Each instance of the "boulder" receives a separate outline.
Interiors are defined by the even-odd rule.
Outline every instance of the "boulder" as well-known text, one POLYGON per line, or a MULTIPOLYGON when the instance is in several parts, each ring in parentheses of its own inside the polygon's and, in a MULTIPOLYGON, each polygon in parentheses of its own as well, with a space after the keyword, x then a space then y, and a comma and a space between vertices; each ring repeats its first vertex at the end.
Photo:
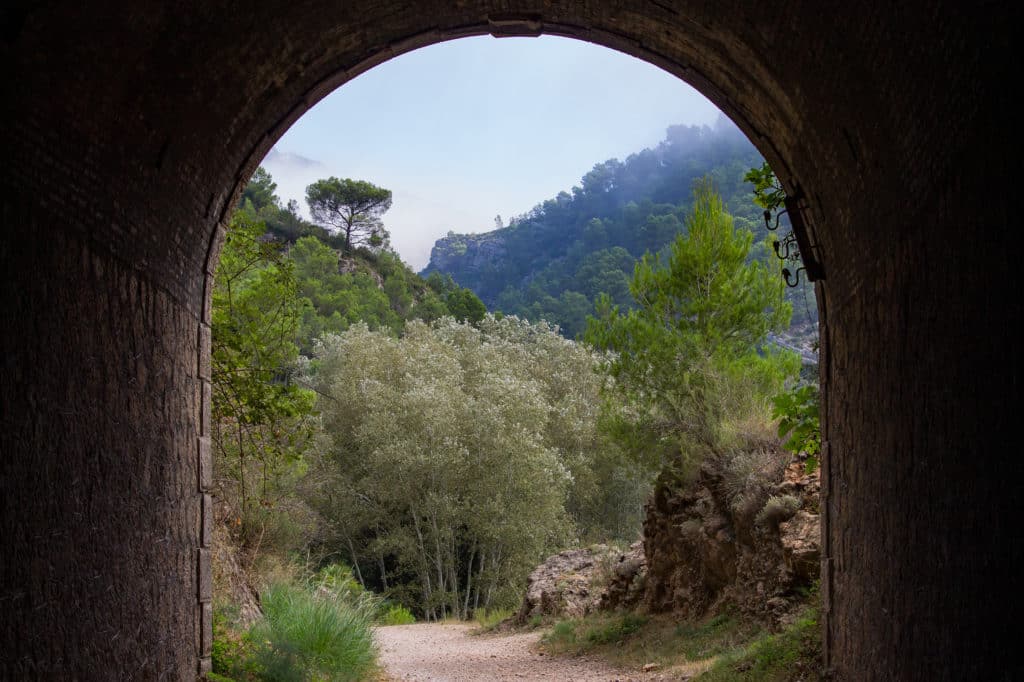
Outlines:
POLYGON ((642 544, 637 542, 626 553, 604 545, 567 550, 549 557, 530 574, 526 594, 515 619, 517 624, 524 624, 536 616, 577 618, 599 609, 619 608, 636 602, 642 589, 642 578, 636 577, 643 574, 644 562, 642 544))

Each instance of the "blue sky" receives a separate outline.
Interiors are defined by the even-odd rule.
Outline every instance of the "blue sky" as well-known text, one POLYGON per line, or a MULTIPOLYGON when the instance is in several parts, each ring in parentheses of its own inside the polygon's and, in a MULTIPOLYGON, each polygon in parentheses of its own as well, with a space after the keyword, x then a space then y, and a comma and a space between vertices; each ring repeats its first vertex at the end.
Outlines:
POLYGON ((433 242, 448 232, 482 232, 494 229, 496 215, 507 218, 527 212, 536 204, 576 184, 594 164, 610 158, 621 158, 659 142, 669 124, 713 124, 721 114, 716 107, 686 83, 651 65, 624 54, 579 41, 552 37, 499 39, 479 37, 438 44, 397 57, 348 82, 308 111, 278 142, 262 164, 276 180, 281 200, 297 199, 305 215, 304 189, 307 184, 329 175, 365 180, 393 190, 393 207, 383 218, 395 249, 417 271, 426 265, 433 242))

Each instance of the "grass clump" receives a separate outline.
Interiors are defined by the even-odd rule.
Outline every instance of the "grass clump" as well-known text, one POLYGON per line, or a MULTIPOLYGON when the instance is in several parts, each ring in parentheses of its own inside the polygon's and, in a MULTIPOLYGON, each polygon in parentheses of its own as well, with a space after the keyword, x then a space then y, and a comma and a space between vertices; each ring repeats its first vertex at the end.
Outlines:
POLYGON ((575 646, 577 642, 576 631, 576 623, 568 620, 558 621, 553 627, 552 631, 544 636, 542 640, 550 649, 560 652, 565 651, 575 646))
POLYGON ((350 567, 342 563, 336 563, 325 566, 315 573, 311 580, 318 590, 327 592, 348 603, 358 605, 359 608, 370 612, 374 624, 383 626, 412 624, 416 622, 414 614, 402 604, 387 599, 364 588, 355 578, 350 567))
POLYGON ((758 526, 766 528, 777 528, 779 524, 792 518, 800 508, 800 500, 793 495, 771 496, 755 518, 755 522, 758 526))
POLYGON ((618 644, 639 631, 647 623, 647 618, 636 614, 628 613, 609 621, 588 629, 585 634, 585 638, 588 643, 597 645, 618 644))
POLYGON ((478 609, 473 613, 474 619, 478 626, 477 632, 490 632, 496 630, 499 626, 513 615, 513 610, 506 608, 493 608, 491 609, 478 609))
POLYGON ((246 630, 230 607, 215 610, 213 624, 212 667, 219 680, 289 682, 293 681, 342 682, 376 678, 378 668, 371 628, 376 618, 382 617, 408 622, 412 615, 400 606, 387 604, 388 609, 381 611, 383 600, 363 590, 358 583, 349 579, 346 567, 331 567, 304 579, 296 569, 280 572, 261 593, 262 616, 246 630))
POLYGON ((762 630, 759 625, 745 621, 730 613, 723 613, 703 621, 676 624, 673 634, 673 640, 677 642, 678 650, 686 660, 693 661, 715 657, 742 645, 761 634, 762 630))
POLYGON ((364 679, 376 666, 376 653, 371 632, 371 612, 361 604, 348 602, 327 590, 311 590, 292 584, 280 583, 270 587, 261 599, 265 617, 253 626, 250 636, 259 646, 255 658, 260 670, 259 678, 273 681, 331 680, 343 681, 364 679))

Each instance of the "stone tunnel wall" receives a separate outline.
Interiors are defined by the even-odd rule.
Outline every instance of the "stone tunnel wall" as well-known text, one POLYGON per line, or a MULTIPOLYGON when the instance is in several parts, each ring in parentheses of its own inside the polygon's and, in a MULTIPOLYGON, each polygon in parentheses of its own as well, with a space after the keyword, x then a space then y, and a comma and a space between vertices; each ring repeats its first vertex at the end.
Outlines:
POLYGON ((4 227, 19 226, 19 238, 0 253, 0 268, 5 274, 0 334, 3 344, 2 418, 3 440, 0 487, 0 573, 3 587, 0 596, 0 679, 14 680, 187 678, 196 668, 203 634, 198 592, 202 517, 198 461, 200 417, 196 315, 158 286, 82 239, 5 209, 4 227))
POLYGON ((488 32, 573 35, 641 56, 695 84, 749 134, 796 197, 827 276, 818 289, 824 329, 826 527, 823 583, 827 656, 838 680, 1006 679, 1020 667, 1007 623, 1022 543, 1011 513, 1022 496, 1019 448, 1006 448, 1020 416, 1020 358, 1012 324, 1021 320, 1009 225, 1016 162, 1009 153, 1013 47, 1009 5, 944 2, 792 4, 621 0, 312 1, 293 6, 258 0, 242 6, 221 0, 174 5, 144 0, 129 5, 10 3, 0 14, 0 62, 7 66, 0 88, 0 269, 5 279, 0 298, 0 505, 0 676, 47 678, 60 669, 81 678, 189 679, 205 664, 201 481, 204 291, 218 242, 215 236, 245 178, 291 122, 334 87, 390 56, 447 38, 488 32))

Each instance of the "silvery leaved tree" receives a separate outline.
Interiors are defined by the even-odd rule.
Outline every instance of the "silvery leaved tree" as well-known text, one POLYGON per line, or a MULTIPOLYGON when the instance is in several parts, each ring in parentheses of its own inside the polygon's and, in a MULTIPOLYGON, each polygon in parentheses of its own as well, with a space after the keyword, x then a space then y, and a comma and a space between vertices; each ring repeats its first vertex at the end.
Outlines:
MULTIPOLYGON (((592 499, 601 493, 600 476, 607 474, 594 464, 601 446, 595 416, 601 377, 594 371, 597 361, 592 352, 560 337, 554 329, 510 318, 497 320, 488 315, 476 326, 445 318, 434 323, 410 322, 400 339, 355 324, 343 334, 326 338, 317 355, 324 428, 332 440, 325 466, 330 480, 316 504, 333 529, 335 545, 366 581, 419 610, 428 618, 464 617, 476 609, 512 605, 529 570, 548 553, 572 543, 578 536, 579 522, 603 507, 592 499)), ((638 529, 639 502, 635 503, 633 533, 638 529)))

